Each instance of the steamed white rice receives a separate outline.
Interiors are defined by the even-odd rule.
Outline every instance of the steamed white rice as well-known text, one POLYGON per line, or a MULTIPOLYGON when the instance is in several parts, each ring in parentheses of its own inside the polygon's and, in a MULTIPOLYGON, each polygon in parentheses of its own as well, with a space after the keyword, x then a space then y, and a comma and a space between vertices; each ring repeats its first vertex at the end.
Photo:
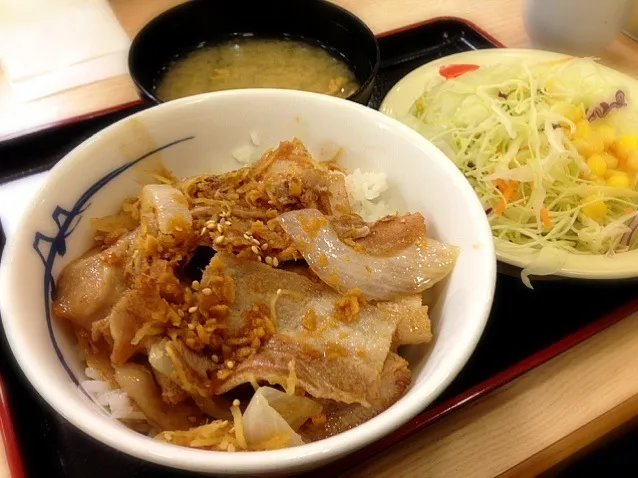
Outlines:
POLYGON ((345 180, 351 206, 355 213, 359 214, 365 221, 372 222, 382 217, 396 213, 385 201, 380 199, 383 194, 388 189, 386 173, 363 172, 358 168, 346 176, 345 180))
POLYGON ((125 392, 118 389, 112 389, 109 383, 102 380, 98 372, 91 368, 86 368, 85 373, 87 380, 81 382, 80 386, 90 395, 94 402, 107 412, 112 417, 118 419, 147 420, 143 413, 139 411, 125 392))

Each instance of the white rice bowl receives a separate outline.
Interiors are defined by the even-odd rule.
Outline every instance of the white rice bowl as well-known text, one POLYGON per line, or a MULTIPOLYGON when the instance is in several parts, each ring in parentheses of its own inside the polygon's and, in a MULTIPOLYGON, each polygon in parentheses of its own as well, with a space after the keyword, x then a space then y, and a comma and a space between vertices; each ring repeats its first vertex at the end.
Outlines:
POLYGON ((49 404, 72 424, 106 445, 143 460, 185 470, 215 474, 260 474, 301 472, 327 464, 390 433, 427 407, 446 387, 466 363, 482 333, 491 306, 495 282, 495 259, 491 232, 480 203, 464 177, 437 148, 409 128, 367 107, 324 95, 287 90, 258 89, 220 92, 172 101, 131 116, 102 131, 75 149, 53 168, 6 245, 0 268, 0 308, 9 344, 28 380, 49 404), (57 277, 64 266, 91 247, 92 233, 89 218, 115 213, 124 198, 139 193, 139 178, 160 161, 178 177, 229 171, 240 166, 232 152, 248 144, 255 155, 294 137, 300 138, 317 160, 329 160, 340 150, 339 162, 350 174, 347 182, 350 196, 364 215, 381 216, 388 212, 421 212, 426 219, 429 236, 461 247, 457 263, 431 309, 434 339, 430 345, 406 350, 414 380, 405 396, 383 413, 356 428, 330 438, 294 448, 261 452, 232 453, 197 450, 164 443, 132 430, 109 415, 135 417, 137 411, 127 397, 106 388, 78 355, 76 340, 64 323, 49 316, 50 277, 57 277), (90 391, 88 398, 80 389, 90 391))

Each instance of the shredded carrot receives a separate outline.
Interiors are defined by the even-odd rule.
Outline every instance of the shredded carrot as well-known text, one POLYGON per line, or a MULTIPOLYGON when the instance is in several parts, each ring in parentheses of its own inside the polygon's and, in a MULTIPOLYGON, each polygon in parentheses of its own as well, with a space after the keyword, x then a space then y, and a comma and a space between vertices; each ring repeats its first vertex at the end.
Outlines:
POLYGON ((544 226, 547 229, 551 228, 552 223, 547 209, 544 207, 542 207, 540 212, 540 216, 544 226))
POLYGON ((494 182, 499 190, 502 192, 504 192, 507 188, 507 183, 501 178, 497 178, 494 182))
POLYGON ((502 215, 506 206, 508 201, 513 200, 517 200, 520 196, 516 189, 518 185, 518 181, 512 180, 507 182, 500 178, 493 180, 497 187, 497 189, 501 192, 503 197, 500 200, 494 212, 498 215, 502 215))
POLYGON ((518 185, 518 181, 510 180, 508 184, 508 186, 504 194, 507 200, 512 199, 514 199, 515 194, 516 196, 518 195, 515 189, 518 185))
POLYGON ((516 189, 518 185, 518 181, 512 180, 505 182, 503 179, 499 178, 493 181, 496 184, 497 188, 503 195, 505 200, 507 201, 511 199, 517 199, 520 197, 516 189))

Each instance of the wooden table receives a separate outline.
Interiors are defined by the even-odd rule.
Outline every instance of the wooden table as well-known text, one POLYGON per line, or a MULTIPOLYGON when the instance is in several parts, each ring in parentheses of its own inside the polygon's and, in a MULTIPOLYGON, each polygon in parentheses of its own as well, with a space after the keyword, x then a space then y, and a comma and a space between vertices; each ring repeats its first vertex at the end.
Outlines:
MULTIPOLYGON (((471 20, 509 47, 524 47, 528 43, 521 17, 521 0, 449 0, 445 1, 429 0, 335 0, 340 4, 352 11, 366 21, 375 32, 379 33, 437 16, 458 16, 471 20)), ((50 125, 64 123, 74 118, 90 116, 99 111, 107 111, 124 104, 133 104, 140 100, 129 76, 117 77, 64 92, 24 104, 14 98, 9 85, 0 71, 0 140, 17 136, 26 132, 38 130, 50 125)), ((162 11, 181 2, 183 0, 109 0, 126 33, 133 37, 145 23, 162 11)), ((605 53, 603 62, 638 77, 638 47, 634 41, 622 35, 605 53)))
MULTIPOLYGON (((441 420, 351 471, 348 476, 404 477, 411 476, 446 477, 532 476, 564 460, 623 424, 638 413, 638 382, 635 371, 638 367, 638 314, 634 314, 512 382, 441 420)), ((339 3, 364 19, 375 32, 379 33, 438 16, 458 16, 472 21, 509 47, 525 47, 528 41, 522 24, 520 0, 338 0, 339 3)), ((47 125, 126 103, 135 103, 138 98, 130 78, 120 77, 79 88, 21 106, 13 100, 0 72, 0 138, 26 130, 35 130, 47 125)), ((127 33, 132 36, 151 18, 163 10, 180 2, 176 0, 110 0, 115 12, 127 33)), ((638 77, 638 44, 622 35, 602 56, 602 62, 638 77)))

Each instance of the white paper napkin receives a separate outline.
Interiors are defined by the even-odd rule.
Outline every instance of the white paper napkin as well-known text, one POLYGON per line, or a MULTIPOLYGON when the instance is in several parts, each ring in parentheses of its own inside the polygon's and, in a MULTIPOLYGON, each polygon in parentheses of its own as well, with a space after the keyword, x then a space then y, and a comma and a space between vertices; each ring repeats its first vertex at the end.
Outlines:
POLYGON ((0 0, 0 57, 4 74, 17 97, 25 102, 84 84, 127 73, 126 57, 130 42, 106 0, 0 0))
POLYGON ((22 216, 26 207, 45 180, 48 172, 43 172, 0 185, 0 220, 7 239, 16 229, 19 220, 22 216))

